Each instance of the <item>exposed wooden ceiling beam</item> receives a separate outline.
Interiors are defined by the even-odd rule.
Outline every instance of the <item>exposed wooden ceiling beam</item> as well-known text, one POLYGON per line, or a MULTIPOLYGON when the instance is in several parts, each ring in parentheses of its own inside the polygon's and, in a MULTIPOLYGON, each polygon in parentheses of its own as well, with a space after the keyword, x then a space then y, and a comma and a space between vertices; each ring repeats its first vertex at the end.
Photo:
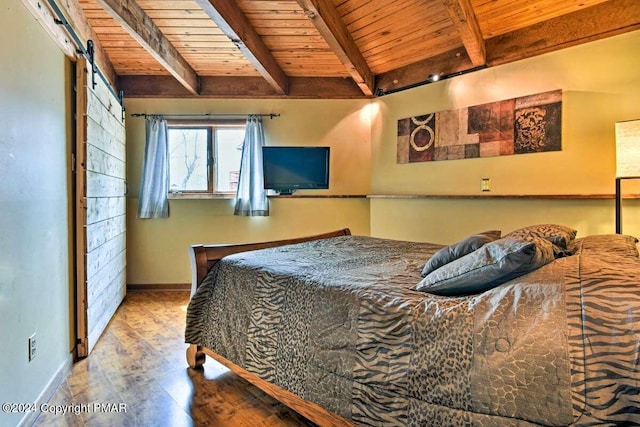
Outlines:
POLYGON ((64 53, 68 57, 75 61, 80 48, 86 48, 87 40, 93 40, 94 47, 95 62, 111 86, 115 89, 117 88, 117 75, 95 32, 88 24, 83 10, 76 0, 64 0, 56 2, 59 9, 70 26, 84 45, 80 47, 65 27, 59 23, 58 11, 52 11, 47 1, 33 0, 22 0, 22 2, 64 53))
POLYGON ((485 44, 476 15, 474 11, 470 0, 442 0, 452 21, 460 33, 463 44, 472 63, 476 66, 484 65, 486 62, 486 51, 485 44))
POLYGON ((197 95, 199 91, 199 79, 196 73, 188 63, 149 17, 134 0, 95 0, 99 5, 166 69, 176 79, 192 94, 197 95))
POLYGON ((92 40, 94 44, 94 51, 95 61, 106 78, 114 89, 117 89, 117 74, 110 60, 93 28, 89 25, 86 15, 77 0, 57 0, 57 3, 67 18, 70 24, 74 29, 79 37, 85 44, 85 49, 88 40, 92 40))
POLYGON ((458 49, 452 50, 417 62, 382 74, 378 75, 376 81, 376 89, 385 92, 392 92, 427 83, 429 75, 445 76, 465 71, 474 67, 464 49, 461 47, 458 49))
POLYGON ((640 29, 640 2, 636 0, 610 0, 605 2, 545 21, 526 28, 491 38, 487 40, 487 64, 493 66, 515 61, 585 43, 640 29))
POLYGON ((55 22, 57 18, 54 13, 48 6, 43 6, 39 0, 22 0, 22 3, 54 41, 65 55, 70 58, 75 59, 76 57, 76 48, 75 44, 63 28, 55 22))
POLYGON ((373 95, 374 89, 374 76, 368 65, 331 0, 297 0, 298 4, 302 7, 317 29, 346 68, 353 79, 365 95, 369 96, 373 95))
MULTIPOLYGON (((366 97, 352 79, 348 78, 296 77, 289 77, 289 94, 280 94, 261 77, 231 77, 201 76, 201 90, 198 98, 226 98, 249 99, 264 98, 285 99, 361 99, 366 97)), ((124 90, 125 98, 188 98, 194 96, 169 76, 120 76, 119 81, 120 87, 124 90)))
POLYGON ((223 32, 240 50, 264 78, 279 94, 284 95, 288 93, 289 79, 275 59, 245 15, 235 1, 225 0, 195 0, 223 32))
MULTIPOLYGON (((637 0, 609 0, 609 1, 495 37, 486 40, 486 65, 491 67, 512 62, 555 51, 569 47, 640 29, 640 10, 637 0)), ((474 65, 466 53, 459 48, 382 74, 377 76, 376 87, 384 92, 392 92, 427 83, 428 74, 436 74, 443 76, 451 76, 472 69, 474 65)))

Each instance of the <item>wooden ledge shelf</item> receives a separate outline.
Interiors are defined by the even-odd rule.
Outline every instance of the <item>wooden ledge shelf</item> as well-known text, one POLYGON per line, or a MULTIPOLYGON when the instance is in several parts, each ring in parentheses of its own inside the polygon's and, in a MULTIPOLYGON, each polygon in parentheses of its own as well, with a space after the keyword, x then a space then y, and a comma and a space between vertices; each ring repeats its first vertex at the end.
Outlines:
POLYGON ((295 199, 306 198, 366 198, 370 196, 366 195, 317 195, 304 194, 300 195, 269 195, 268 198, 291 198, 295 199))
MULTIPOLYGON (((330 194, 323 195, 303 194, 297 195, 269 195, 268 199, 328 199, 333 198, 354 199, 358 198, 377 199, 534 199, 538 199, 542 200, 547 199, 577 199, 598 200, 615 199, 615 194, 537 194, 533 195, 499 194, 461 194, 457 195, 447 194, 376 194, 366 195, 362 194, 344 195, 338 194, 334 195, 330 194)), ((179 200, 183 199, 196 200, 200 199, 223 200, 235 199, 235 194, 188 193, 173 193, 169 195, 169 200, 179 200)), ((622 199, 640 199, 640 194, 623 194, 622 199)))
MULTIPOLYGON (((448 195, 444 194, 440 195, 422 195, 400 194, 377 194, 366 196, 370 199, 590 199, 594 200, 609 199, 615 199, 615 194, 539 194, 534 195, 496 194, 480 194, 472 195, 468 194, 452 195, 448 195)), ((640 199, 640 194, 627 194, 622 196, 623 199, 640 199)))
POLYGON ((215 200, 221 200, 234 199, 236 194, 230 193, 169 193, 168 198, 170 200, 200 200, 198 199, 206 200, 210 199, 215 200))
MULTIPOLYGON (((235 194, 231 193, 170 193, 168 197, 171 200, 229 200, 235 198, 235 194)), ((298 195, 269 195, 268 199, 277 198, 297 199, 316 198, 366 198, 370 196, 362 194, 348 195, 344 195, 336 194, 338 195, 327 194, 323 195, 303 194, 298 195)))

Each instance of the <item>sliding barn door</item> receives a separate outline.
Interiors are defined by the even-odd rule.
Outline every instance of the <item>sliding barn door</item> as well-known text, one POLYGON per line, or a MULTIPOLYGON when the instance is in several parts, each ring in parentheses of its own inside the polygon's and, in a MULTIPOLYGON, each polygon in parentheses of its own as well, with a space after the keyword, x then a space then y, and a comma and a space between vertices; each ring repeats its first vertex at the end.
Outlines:
POLYGON ((101 79, 97 75, 94 84, 90 65, 81 57, 76 66, 76 192, 77 196, 76 221, 77 290, 77 357, 84 357, 89 354, 124 297, 126 290, 126 230, 125 131, 122 107, 116 98, 101 79))

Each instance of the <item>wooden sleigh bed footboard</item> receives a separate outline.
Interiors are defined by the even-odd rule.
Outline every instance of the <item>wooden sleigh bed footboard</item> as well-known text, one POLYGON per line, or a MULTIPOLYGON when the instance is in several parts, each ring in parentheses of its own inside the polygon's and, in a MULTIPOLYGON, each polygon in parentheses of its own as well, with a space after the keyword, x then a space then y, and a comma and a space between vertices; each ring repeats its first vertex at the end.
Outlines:
MULTIPOLYGON (((199 368, 204 364, 207 355, 267 394, 316 424, 320 426, 355 426, 352 423, 312 402, 306 400, 289 391, 266 381, 216 353, 210 349, 196 344, 190 344, 186 351, 187 364, 192 368, 199 368)), ((190 256, 192 271, 192 280, 191 295, 193 296, 210 269, 225 256, 237 253, 335 237, 352 235, 348 228, 315 235, 283 240, 260 242, 256 243, 220 245, 192 245, 190 249, 190 256)))
POLYGON ((190 344, 186 351, 188 364, 192 368, 200 368, 205 361, 207 355, 224 366, 237 375, 294 411, 319 426, 346 427, 355 427, 354 424, 312 402, 306 400, 287 390, 266 381, 207 348, 193 344, 190 344))

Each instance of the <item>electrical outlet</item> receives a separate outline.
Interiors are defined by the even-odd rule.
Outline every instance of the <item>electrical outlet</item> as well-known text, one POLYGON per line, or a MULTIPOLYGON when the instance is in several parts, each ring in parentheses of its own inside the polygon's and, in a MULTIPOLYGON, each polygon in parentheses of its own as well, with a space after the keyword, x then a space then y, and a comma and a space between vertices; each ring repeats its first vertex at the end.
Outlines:
POLYGON ((36 354, 36 335, 34 332, 28 339, 28 350, 29 362, 30 362, 35 358, 36 354))
POLYGON ((490 191, 490 178, 482 178, 481 181, 481 190, 482 192, 486 192, 490 191))

